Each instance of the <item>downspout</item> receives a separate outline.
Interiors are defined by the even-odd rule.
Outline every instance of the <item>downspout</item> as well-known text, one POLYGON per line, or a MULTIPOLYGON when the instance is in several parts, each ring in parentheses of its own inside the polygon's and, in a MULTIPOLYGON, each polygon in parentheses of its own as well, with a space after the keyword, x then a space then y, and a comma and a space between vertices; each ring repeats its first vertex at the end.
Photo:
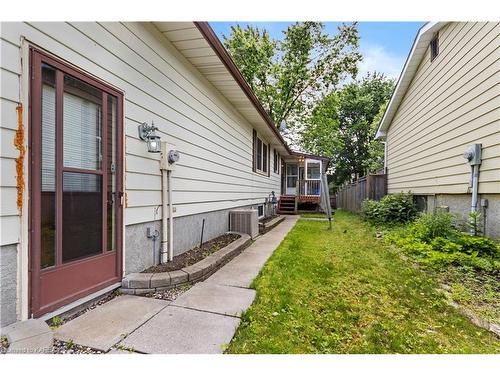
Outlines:
POLYGON ((161 262, 165 263, 173 260, 173 212, 172 189, 172 181, 171 176, 172 172, 175 168, 174 164, 179 160, 179 153, 174 150, 167 151, 167 142, 161 142, 161 154, 160 167, 162 175, 162 237, 161 262), (168 212, 166 208, 168 201, 168 212))
POLYGON ((162 232, 161 251, 161 255, 160 259, 161 263, 165 263, 169 260, 167 255, 169 254, 168 249, 167 242, 168 244, 167 238, 171 237, 168 232, 168 215, 170 215, 170 208, 167 215, 166 203, 171 201, 169 200, 170 192, 169 171, 164 167, 163 158, 165 157, 165 153, 163 147, 163 141, 162 143, 161 167, 162 181, 162 232))
MULTIPOLYGON (((479 169, 482 161, 481 156, 482 144, 472 144, 466 149, 464 153, 464 157, 467 161, 471 168, 471 180, 469 185, 472 189, 471 213, 478 212, 478 200, 479 178, 479 169)), ((473 228, 471 228, 471 234, 476 235, 473 228)))
POLYGON ((384 144, 384 173, 387 173, 387 159, 388 143, 386 137, 383 142, 384 144))
POLYGON ((173 259, 173 232, 174 234, 173 227, 173 207, 172 200, 171 175, 172 171, 171 170, 167 170, 168 192, 168 199, 169 205, 168 203, 169 211, 168 209, 169 215, 168 213, 169 217, 168 225, 169 223, 168 248, 168 261, 172 261, 173 259))
POLYGON ((472 166, 472 197, 471 208, 471 212, 476 212, 477 210, 478 194, 479 174, 479 164, 477 164, 472 166))

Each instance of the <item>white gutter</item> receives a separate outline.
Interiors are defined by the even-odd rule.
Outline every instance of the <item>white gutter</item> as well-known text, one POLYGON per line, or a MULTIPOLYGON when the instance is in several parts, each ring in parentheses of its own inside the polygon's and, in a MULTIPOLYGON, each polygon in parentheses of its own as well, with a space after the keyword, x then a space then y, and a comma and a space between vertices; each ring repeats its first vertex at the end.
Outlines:
POLYGON ((434 36, 447 22, 428 22, 420 29, 416 37, 411 50, 407 58, 403 69, 389 103, 380 124, 375 137, 377 139, 385 139, 389 127, 405 95, 408 88, 411 83, 416 72, 428 48, 430 42, 434 36))

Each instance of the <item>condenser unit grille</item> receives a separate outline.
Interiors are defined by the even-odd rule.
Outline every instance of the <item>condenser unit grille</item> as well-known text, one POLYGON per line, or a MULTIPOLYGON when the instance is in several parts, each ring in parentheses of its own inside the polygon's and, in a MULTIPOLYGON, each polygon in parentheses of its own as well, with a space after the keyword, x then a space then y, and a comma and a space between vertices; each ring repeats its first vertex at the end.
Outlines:
POLYGON ((257 210, 247 209, 249 210, 234 210, 230 211, 230 231, 239 232, 249 234, 254 239, 258 234, 258 214, 257 210))

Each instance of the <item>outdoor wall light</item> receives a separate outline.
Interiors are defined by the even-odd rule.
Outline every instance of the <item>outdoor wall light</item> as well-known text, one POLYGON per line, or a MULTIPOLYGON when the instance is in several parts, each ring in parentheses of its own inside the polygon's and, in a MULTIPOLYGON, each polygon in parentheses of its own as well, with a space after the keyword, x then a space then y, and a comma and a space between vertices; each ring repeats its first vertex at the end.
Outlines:
POLYGON ((153 153, 157 153, 161 152, 161 147, 160 136, 156 135, 155 131, 159 129, 153 125, 155 124, 152 121, 152 125, 148 125, 147 123, 143 123, 138 126, 139 136, 140 139, 147 142, 148 152, 153 153))

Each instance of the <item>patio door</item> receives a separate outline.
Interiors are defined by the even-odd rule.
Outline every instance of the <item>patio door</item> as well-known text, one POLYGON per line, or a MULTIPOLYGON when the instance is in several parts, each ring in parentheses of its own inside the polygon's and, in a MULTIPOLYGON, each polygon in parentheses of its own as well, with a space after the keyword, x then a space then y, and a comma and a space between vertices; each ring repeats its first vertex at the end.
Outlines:
POLYGON ((31 313, 37 317, 121 280, 122 170, 122 94, 60 61, 33 49, 31 53, 31 88, 30 137, 31 141, 30 164, 30 219, 31 313))

